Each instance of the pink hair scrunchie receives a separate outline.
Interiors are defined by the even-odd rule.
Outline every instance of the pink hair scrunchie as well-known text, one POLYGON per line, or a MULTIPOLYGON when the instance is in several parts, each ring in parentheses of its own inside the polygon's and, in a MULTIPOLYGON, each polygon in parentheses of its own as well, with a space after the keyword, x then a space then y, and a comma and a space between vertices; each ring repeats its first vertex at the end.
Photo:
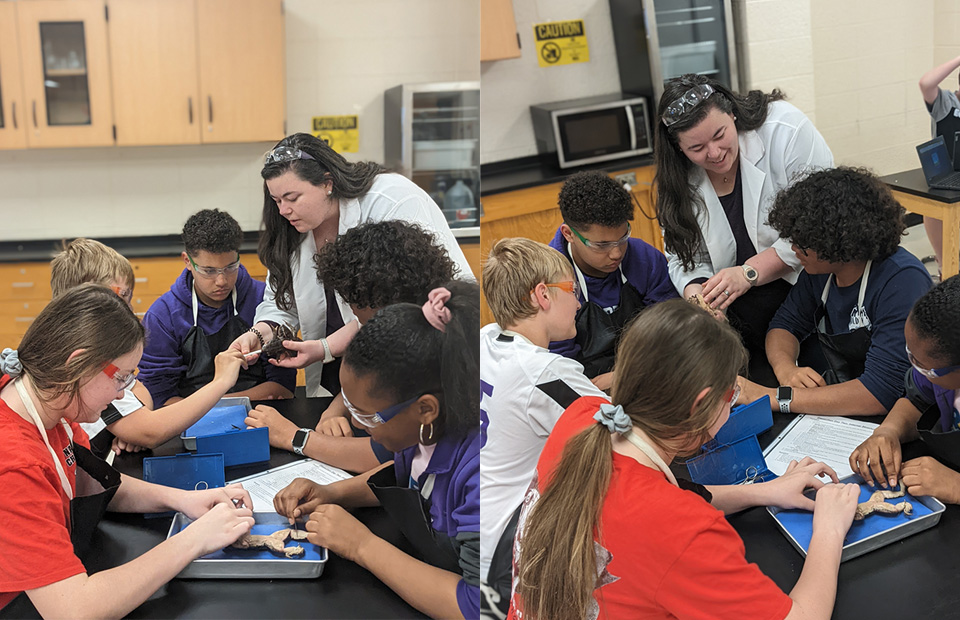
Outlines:
POLYGON ((443 287, 439 287, 429 292, 427 302, 424 304, 422 310, 427 321, 435 328, 442 332, 445 332, 445 326, 451 321, 451 313, 449 308, 445 307, 445 303, 451 298, 451 294, 449 290, 443 287))

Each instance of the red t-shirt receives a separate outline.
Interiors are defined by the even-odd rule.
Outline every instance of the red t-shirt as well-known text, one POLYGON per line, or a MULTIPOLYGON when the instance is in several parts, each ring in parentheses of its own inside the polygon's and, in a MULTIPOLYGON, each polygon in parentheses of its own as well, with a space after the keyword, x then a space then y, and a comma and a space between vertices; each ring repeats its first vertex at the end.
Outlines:
MULTIPOLYGON (((84 566, 74 553, 69 530, 69 502, 50 454, 36 426, 13 411, 4 400, 0 400, 0 514, 3 533, 0 537, 0 608, 4 607, 21 592, 57 582, 86 571, 84 566)), ((59 423, 46 434, 75 492, 76 463, 71 444, 63 425, 59 423)), ((89 448, 89 440, 79 425, 71 423, 75 442, 89 448)), ((0 378, 0 390, 11 381, 8 375, 0 378)))
MULTIPOLYGON (((792 600, 754 565, 747 563, 742 541, 720 512, 695 493, 677 488, 660 472, 623 455, 613 453, 613 477, 602 508, 598 558, 609 558, 594 594, 600 618, 782 619, 790 612, 792 600)), ((545 481, 551 476, 567 440, 595 422, 592 418, 604 400, 594 397, 584 397, 573 403, 557 422, 542 452, 537 469, 538 481, 545 481)), ((511 603, 511 619, 524 617, 517 607, 522 606, 515 595, 511 603)))

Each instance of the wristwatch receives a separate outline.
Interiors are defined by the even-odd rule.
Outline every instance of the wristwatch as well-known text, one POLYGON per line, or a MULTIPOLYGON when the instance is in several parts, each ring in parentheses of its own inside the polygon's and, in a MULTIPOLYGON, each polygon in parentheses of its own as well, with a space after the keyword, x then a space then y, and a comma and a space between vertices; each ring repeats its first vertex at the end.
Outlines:
POLYGON ((294 453, 298 455, 303 455, 303 449, 308 441, 308 436, 312 431, 312 429, 306 428, 301 428, 296 432, 292 441, 292 448, 294 453))
POLYGON ((779 386, 776 395, 780 410, 783 413, 790 413, 790 406, 793 396, 793 388, 789 386, 779 386))
POLYGON ((326 364, 332 362, 335 358, 333 356, 326 338, 320 338, 320 342, 324 350, 324 357, 321 363, 326 364))
POLYGON ((751 286, 755 286, 757 283, 759 275, 758 271, 753 267, 747 264, 743 264, 742 267, 745 277, 748 281, 751 286))

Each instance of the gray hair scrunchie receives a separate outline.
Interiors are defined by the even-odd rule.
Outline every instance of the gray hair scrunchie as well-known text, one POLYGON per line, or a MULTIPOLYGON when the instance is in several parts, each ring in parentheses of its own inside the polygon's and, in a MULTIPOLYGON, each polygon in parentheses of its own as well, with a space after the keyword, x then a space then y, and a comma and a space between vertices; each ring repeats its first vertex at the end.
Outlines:
POLYGON ((17 377, 21 374, 23 369, 18 357, 18 353, 16 349, 6 348, 0 353, 0 372, 1 372, 12 377, 17 377))
POLYGON ((625 412, 621 405, 614 405, 606 403, 600 405, 599 411, 592 418, 604 426, 611 434, 615 433, 624 434, 632 429, 632 422, 629 416, 625 412))

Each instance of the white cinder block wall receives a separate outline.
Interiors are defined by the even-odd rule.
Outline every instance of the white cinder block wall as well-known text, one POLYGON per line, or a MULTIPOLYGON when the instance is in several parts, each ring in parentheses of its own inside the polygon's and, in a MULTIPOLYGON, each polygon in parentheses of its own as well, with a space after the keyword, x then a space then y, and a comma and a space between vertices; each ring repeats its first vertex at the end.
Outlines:
MULTIPOLYGON (((259 229, 262 205, 261 156, 272 144, 251 144, 137 148, 125 147, 0 151, 0 214, 4 219, 0 240, 20 240, 83 236, 95 237, 178 234, 187 216, 203 208, 219 208, 231 212, 245 230, 259 229)), ((346 155, 350 159, 383 161, 383 91, 400 83, 471 80, 479 80, 479 0, 285 0, 287 95, 287 132, 309 131, 312 115, 360 114, 360 153, 346 155)))

